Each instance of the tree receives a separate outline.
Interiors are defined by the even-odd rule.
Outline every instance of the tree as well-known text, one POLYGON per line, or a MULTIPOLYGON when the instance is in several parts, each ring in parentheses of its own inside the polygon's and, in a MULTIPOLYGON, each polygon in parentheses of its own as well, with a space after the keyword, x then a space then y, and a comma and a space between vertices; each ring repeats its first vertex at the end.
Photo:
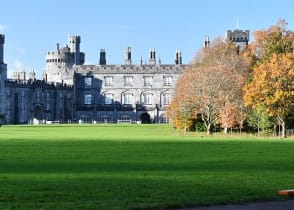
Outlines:
POLYGON ((228 127, 229 128, 231 128, 236 124, 235 113, 235 108, 230 102, 226 102, 222 109, 221 108, 220 116, 220 120, 222 128, 224 128, 224 132, 226 135, 228 127))
POLYGON ((258 113, 265 106, 269 115, 275 117, 276 119, 282 127, 282 136, 286 138, 286 130, 285 119, 289 112, 294 106, 294 57, 292 53, 288 53, 286 54, 273 54, 273 55, 268 62, 265 62, 254 68, 253 80, 244 87, 245 93, 244 98, 246 105, 249 105, 256 109, 257 109, 258 113))
POLYGON ((193 102, 195 112, 200 114, 203 121, 207 130, 207 134, 211 134, 211 129, 213 124, 214 124, 218 121, 220 112, 226 100, 231 95, 232 88, 229 86, 232 82, 232 78, 225 73, 225 70, 220 67, 207 67, 203 68, 199 68, 195 69, 192 80, 191 87, 188 94, 189 94, 193 102))
POLYGON ((264 62, 269 61, 273 54, 289 53, 293 53, 293 46, 294 36, 293 31, 287 30, 287 23, 284 19, 279 19, 276 24, 271 26, 266 30, 258 30, 254 32, 255 41, 250 44, 245 53, 249 57, 251 58, 252 64, 256 66, 264 62))
POLYGON ((267 131, 271 128, 273 127, 273 123, 265 108, 266 107, 264 107, 258 110, 252 110, 251 114, 249 116, 247 121, 249 126, 253 127, 256 131, 257 130, 258 135, 263 134, 263 135, 268 133, 267 131))
POLYGON ((246 81, 243 78, 248 68, 247 64, 242 57, 238 55, 237 48, 235 44, 231 42, 223 42, 220 38, 212 42, 210 49, 204 48, 199 51, 196 55, 190 69, 186 70, 178 81, 176 88, 174 100, 170 106, 169 116, 173 116, 174 120, 178 116, 183 115, 183 112, 187 113, 189 110, 191 116, 200 116, 206 128, 208 134, 211 134, 213 125, 219 122, 220 114, 226 102, 234 101, 235 98, 242 98, 241 93, 242 95, 242 81, 246 81))
POLYGON ((246 51, 247 58, 250 58, 254 67, 252 79, 244 88, 245 93, 244 95, 244 99, 247 106, 252 106, 258 112, 260 113, 264 106, 268 114, 274 117, 277 122, 282 126, 282 136, 285 137, 286 119, 290 117, 291 118, 293 107, 293 54, 294 32, 286 28, 287 24, 285 20, 280 19, 276 25, 271 26, 266 30, 260 30, 255 32, 255 36, 256 40, 249 46, 247 52, 246 51))

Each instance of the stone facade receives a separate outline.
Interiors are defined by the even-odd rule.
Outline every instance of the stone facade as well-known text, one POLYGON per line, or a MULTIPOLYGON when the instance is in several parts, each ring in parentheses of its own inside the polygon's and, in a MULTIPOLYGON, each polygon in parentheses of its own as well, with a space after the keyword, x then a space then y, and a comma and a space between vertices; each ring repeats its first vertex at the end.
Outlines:
POLYGON ((154 47, 150 51, 150 57, 148 65, 142 62, 136 66, 132 64, 130 47, 126 48, 125 60, 125 64, 119 65, 112 65, 106 64, 106 53, 105 49, 101 49, 100 54, 99 64, 95 65, 84 65, 85 54, 80 51, 80 44, 81 40, 80 36, 69 36, 69 44, 62 48, 57 43, 57 50, 46 54, 46 69, 44 70, 42 80, 35 79, 35 71, 31 70, 27 78, 25 70, 14 73, 12 79, 7 79, 7 69, 3 56, 4 35, 1 35, 0 53, 1 73, 1 90, 0 94, 1 104, 0 109, 1 123, 15 124, 33 122, 71 121, 98 122, 128 122, 132 121, 145 123, 166 122, 165 114, 167 105, 170 103, 175 85, 178 78, 187 66, 182 64, 182 56, 179 50, 176 51, 175 64, 169 65, 163 65, 156 60, 156 53, 154 47))
MULTIPOLYGON (((46 53, 46 68, 42 75, 42 80, 36 80, 34 70, 30 71, 28 77, 26 77, 26 72, 22 70, 13 74, 12 79, 7 79, 7 66, 4 62, 4 52, 3 48, 5 39, 4 35, 0 34, 0 123, 17 124, 36 122, 54 122, 58 121, 65 122, 71 121, 78 122, 101 122, 105 123, 128 122, 157 123, 168 122, 165 115, 167 106, 171 101, 176 83, 179 77, 188 66, 182 64, 182 53, 177 49, 175 59, 175 64, 163 65, 160 60, 156 60, 156 52, 154 48, 150 49, 149 64, 143 64, 142 58, 140 64, 132 64, 132 55, 131 48, 127 47, 125 53, 125 64, 119 65, 111 65, 107 64, 105 48, 100 50, 100 55, 99 64, 95 65, 84 65, 85 55, 80 49, 81 36, 69 36, 69 44, 62 48, 57 44, 56 51, 46 53)), ((241 45, 247 45, 249 40, 249 31, 227 31, 227 38, 241 45)), ((205 42, 205 47, 209 47, 210 40, 206 37, 205 42)))
POLYGON ((144 123, 157 122, 159 123, 167 121, 165 114, 167 106, 171 101, 177 79, 182 73, 186 65, 108 65, 104 66, 98 65, 84 65, 82 66, 74 66, 74 98, 76 111, 75 112, 77 119, 82 119, 86 121, 94 119, 100 122, 116 122, 117 120, 124 121, 140 121, 144 123))

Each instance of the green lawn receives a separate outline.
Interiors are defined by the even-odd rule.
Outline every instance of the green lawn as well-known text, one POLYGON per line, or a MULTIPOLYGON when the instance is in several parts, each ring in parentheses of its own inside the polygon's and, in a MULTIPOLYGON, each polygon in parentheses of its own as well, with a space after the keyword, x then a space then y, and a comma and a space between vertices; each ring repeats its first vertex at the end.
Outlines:
POLYGON ((279 189, 294 188, 294 140, 276 139, 234 139, 230 136, 227 140, 219 138, 203 137, 190 137, 176 136, 170 133, 168 126, 148 125, 107 125, 55 126, 1 126, 0 131, 0 209, 142 209, 169 208, 265 200, 275 200, 282 199, 276 194, 279 189))

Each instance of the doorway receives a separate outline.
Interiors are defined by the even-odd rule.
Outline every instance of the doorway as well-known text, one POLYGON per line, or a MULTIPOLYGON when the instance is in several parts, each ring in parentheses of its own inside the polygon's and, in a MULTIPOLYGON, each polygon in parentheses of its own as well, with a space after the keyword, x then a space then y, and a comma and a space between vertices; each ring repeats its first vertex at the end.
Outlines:
POLYGON ((147 113, 143 113, 142 115, 141 113, 140 120, 141 118, 141 123, 144 124, 150 124, 151 122, 150 115, 147 113))

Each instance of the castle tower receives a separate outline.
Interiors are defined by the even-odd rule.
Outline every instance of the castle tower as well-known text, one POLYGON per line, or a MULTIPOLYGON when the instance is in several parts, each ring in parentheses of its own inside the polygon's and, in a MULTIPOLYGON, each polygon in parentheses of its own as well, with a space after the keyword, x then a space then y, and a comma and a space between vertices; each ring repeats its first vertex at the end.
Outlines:
POLYGON ((4 52, 3 47, 4 49, 5 36, 1 34, 0 35, 0 64, 3 64, 4 62, 4 52))
POLYGON ((5 83, 2 81, 5 81, 7 78, 7 66, 4 62, 4 50, 5 36, 2 34, 0 34, 0 79, 1 83, 5 83))
POLYGON ((156 55, 155 50, 156 49, 152 48, 150 50, 150 55, 149 64, 151 65, 155 65, 156 63, 156 55))
POLYGON ((131 57, 131 47, 127 47, 125 53, 125 64, 127 65, 131 65, 132 64, 131 57))
POLYGON ((100 55, 99 64, 102 65, 106 65, 106 53, 105 49, 101 49, 100 51, 100 55))
POLYGON ((80 36, 72 35, 69 38, 70 48, 70 52, 74 54, 74 64, 78 65, 81 64, 80 55, 80 44, 81 40, 80 36))
POLYGON ((204 47, 205 49, 209 49, 210 47, 210 41, 208 36, 205 36, 204 43, 204 47))
MULTIPOLYGON (((4 50, 5 36, 2 34, 0 34, 0 115, 2 115, 2 117, 5 113, 5 107, 6 101, 4 93, 4 87, 5 81, 7 78, 7 66, 4 62, 4 50)), ((3 123, 2 119, 0 119, 0 123, 3 123)))
POLYGON ((177 65, 181 65, 182 63, 182 54, 180 50, 177 50, 176 53, 175 64, 177 65))
POLYGON ((235 31, 229 30, 227 30, 226 35, 226 39, 236 43, 240 50, 243 50, 248 45, 249 39, 249 34, 250 34, 249 30, 245 30, 245 31, 237 29, 233 30, 235 31))

